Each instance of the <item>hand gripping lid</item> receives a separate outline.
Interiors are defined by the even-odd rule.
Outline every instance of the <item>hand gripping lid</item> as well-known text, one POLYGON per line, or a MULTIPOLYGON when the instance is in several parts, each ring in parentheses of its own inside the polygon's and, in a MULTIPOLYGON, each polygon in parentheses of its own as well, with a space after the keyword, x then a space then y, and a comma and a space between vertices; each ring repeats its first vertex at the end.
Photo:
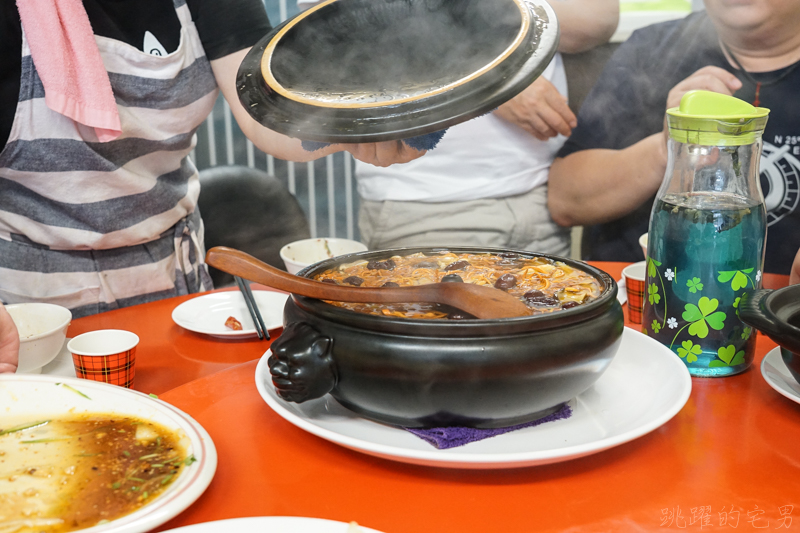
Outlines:
POLYGON ((762 134, 766 125, 769 109, 754 106, 736 97, 709 91, 695 90, 686 93, 682 98, 679 107, 667 109, 668 130, 671 138, 681 143, 713 146, 740 146, 754 143, 762 134))

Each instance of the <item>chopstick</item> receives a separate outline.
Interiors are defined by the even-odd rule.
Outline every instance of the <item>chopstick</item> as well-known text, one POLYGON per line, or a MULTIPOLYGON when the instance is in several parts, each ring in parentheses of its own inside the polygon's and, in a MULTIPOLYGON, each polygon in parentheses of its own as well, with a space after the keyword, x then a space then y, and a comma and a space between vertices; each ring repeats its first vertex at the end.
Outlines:
POLYGON ((253 321, 259 339, 264 340, 270 340, 270 336, 266 327, 265 326, 248 281, 245 280, 238 276, 234 276, 236 282, 243 296, 249 312, 253 321))

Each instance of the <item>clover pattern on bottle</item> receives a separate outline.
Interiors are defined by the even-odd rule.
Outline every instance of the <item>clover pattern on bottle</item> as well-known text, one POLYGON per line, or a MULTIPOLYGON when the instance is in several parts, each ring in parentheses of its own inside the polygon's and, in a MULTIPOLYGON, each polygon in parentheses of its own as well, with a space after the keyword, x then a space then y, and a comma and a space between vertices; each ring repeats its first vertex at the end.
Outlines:
MULTIPOLYGON (((668 267, 661 272, 662 263, 652 258, 647 259, 647 299, 650 306, 659 306, 663 300, 663 320, 654 319, 651 323, 644 326, 643 332, 648 335, 648 326, 654 334, 659 334, 663 328, 676 331, 668 347, 689 364, 695 363, 703 350, 701 341, 707 338, 711 330, 721 331, 730 319, 727 311, 719 309, 720 303, 718 299, 704 296, 703 289, 710 283, 718 283, 728 286, 736 296, 733 302, 733 312, 738 320, 741 293, 748 288, 756 289, 761 279, 761 270, 754 272, 755 268, 729 271, 718 271, 716 280, 706 280, 692 276, 684 280, 679 278, 676 267, 668 267), (668 298, 661 296, 667 294, 667 286, 664 280, 668 283, 684 283, 689 294, 698 296, 696 301, 683 302, 683 309, 678 311, 669 308, 668 298), (679 341, 678 337, 684 330, 693 338, 679 341)), ((745 351, 732 344, 717 348, 716 358, 708 363, 709 368, 742 365, 745 361, 745 351)), ((741 330, 738 335, 743 341, 747 341, 753 333, 753 329, 741 323, 741 330)))

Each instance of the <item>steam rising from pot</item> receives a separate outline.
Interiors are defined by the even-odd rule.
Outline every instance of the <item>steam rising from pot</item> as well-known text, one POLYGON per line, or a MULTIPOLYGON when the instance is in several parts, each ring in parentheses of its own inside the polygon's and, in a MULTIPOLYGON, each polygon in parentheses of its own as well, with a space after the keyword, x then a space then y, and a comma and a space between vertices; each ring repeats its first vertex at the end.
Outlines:
POLYGON ((439 89, 473 73, 500 56, 513 42, 520 30, 522 16, 517 6, 507 0, 346 0, 331 4, 307 17, 303 23, 294 27, 281 39, 272 57, 271 70, 277 81, 285 88, 298 96, 322 102, 386 102, 416 96, 439 89))
POLYGON ((360 143, 403 139, 439 131, 491 111, 520 92, 541 74, 557 50, 558 24, 547 0, 339 0, 328 2, 297 15, 262 38, 245 57, 237 75, 237 92, 246 110, 260 124, 286 135, 310 141, 333 143, 360 143))

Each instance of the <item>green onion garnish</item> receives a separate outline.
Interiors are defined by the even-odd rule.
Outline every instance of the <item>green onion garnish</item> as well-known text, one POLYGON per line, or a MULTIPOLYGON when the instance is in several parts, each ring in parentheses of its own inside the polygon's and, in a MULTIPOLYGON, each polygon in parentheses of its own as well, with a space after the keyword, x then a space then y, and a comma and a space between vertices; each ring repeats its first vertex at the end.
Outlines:
POLYGON ((68 440, 73 437, 61 437, 59 438, 48 438, 29 440, 24 440, 19 442, 23 444, 41 443, 45 443, 59 441, 68 440))
POLYGON ((74 388, 67 384, 63 383, 57 383, 57 385, 60 385, 74 392, 87 399, 91 400, 91 398, 82 392, 74 388))
POLYGON ((30 424, 12 427, 4 430, 0 430, 0 436, 16 432, 34 428, 45 425, 51 421, 49 420, 45 420, 30 424))

